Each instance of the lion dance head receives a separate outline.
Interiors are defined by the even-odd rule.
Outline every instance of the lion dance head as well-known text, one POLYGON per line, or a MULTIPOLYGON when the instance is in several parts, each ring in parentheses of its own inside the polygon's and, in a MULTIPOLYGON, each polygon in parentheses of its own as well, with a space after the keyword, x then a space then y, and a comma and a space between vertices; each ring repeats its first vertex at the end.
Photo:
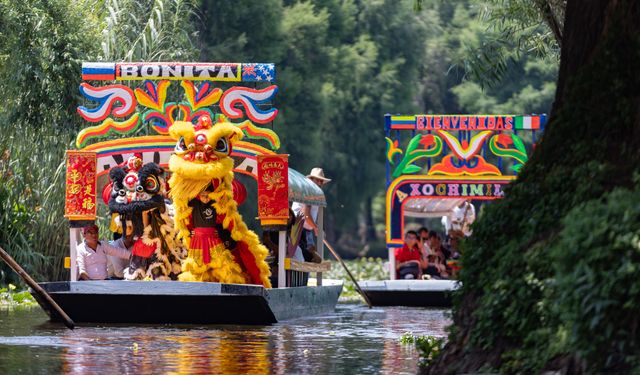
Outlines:
POLYGON ((237 204, 233 197, 234 161, 230 155, 235 143, 242 139, 243 135, 241 130, 221 116, 219 121, 213 122, 209 116, 203 114, 195 124, 181 121, 175 121, 168 131, 170 135, 176 142, 174 152, 169 161, 169 168, 172 173, 169 183, 170 187, 170 195, 174 202, 176 212, 175 221, 179 236, 188 247, 190 243, 190 229, 192 210, 189 203, 205 190, 212 190, 209 194, 219 222, 218 235, 231 237, 234 249, 217 247, 211 254, 211 263, 203 264, 198 257, 203 255, 190 251, 187 261, 183 263, 183 273, 180 279, 187 281, 213 281, 231 283, 254 283, 270 287, 268 266, 264 260, 269 252, 259 241, 257 235, 248 229, 237 209, 237 204))

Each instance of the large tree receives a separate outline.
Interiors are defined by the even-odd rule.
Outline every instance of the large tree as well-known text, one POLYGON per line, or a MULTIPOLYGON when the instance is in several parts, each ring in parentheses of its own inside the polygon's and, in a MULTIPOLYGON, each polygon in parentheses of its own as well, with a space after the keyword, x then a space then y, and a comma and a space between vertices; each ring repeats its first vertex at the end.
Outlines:
POLYGON ((463 286, 457 297, 453 313, 454 323, 448 343, 428 372, 432 374, 472 372, 484 369, 494 369, 510 373, 538 373, 544 369, 562 369, 569 373, 627 373, 640 370, 638 322, 640 293, 640 215, 638 205, 638 177, 640 153, 640 18, 640 3, 634 0, 568 0, 562 37, 561 62, 554 105, 543 139, 516 182, 509 187, 506 198, 490 207, 474 228, 474 237, 466 244, 461 277, 463 286))

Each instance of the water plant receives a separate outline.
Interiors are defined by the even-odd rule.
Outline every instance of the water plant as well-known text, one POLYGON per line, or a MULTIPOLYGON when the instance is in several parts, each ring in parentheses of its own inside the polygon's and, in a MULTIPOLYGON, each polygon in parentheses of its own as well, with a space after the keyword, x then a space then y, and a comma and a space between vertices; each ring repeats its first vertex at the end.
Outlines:
MULTIPOLYGON (((351 260, 345 260, 346 265, 352 274, 358 281, 367 280, 385 280, 389 278, 385 263, 382 258, 371 258, 363 257, 351 260)), ((336 279, 345 281, 342 293, 340 297, 340 302, 359 302, 362 300, 353 283, 342 266, 338 262, 334 262, 330 271, 322 276, 331 279, 336 279)))
POLYGON ((38 305, 35 300, 27 290, 16 292, 17 287, 13 284, 10 283, 6 288, 0 288, 0 309, 9 309, 17 307, 30 307, 38 305))
POLYGON ((429 366, 440 352, 445 342, 444 338, 426 335, 424 336, 418 336, 414 335, 410 332, 405 332, 400 338, 400 342, 405 345, 413 344, 418 351, 420 359, 419 360, 419 366, 424 367, 429 366))

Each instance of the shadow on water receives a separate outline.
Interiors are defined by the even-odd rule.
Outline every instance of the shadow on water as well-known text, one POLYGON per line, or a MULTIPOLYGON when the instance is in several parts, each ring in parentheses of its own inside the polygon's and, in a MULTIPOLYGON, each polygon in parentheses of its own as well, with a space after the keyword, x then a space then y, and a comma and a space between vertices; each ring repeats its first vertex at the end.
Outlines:
POLYGON ((266 373, 282 374, 371 373, 416 374, 417 352, 410 346, 404 346, 399 341, 400 335, 409 331, 419 335, 444 336, 449 319, 445 310, 394 307, 369 309, 361 305, 340 304, 333 314, 293 320, 270 326, 199 326, 177 325, 154 326, 100 325, 81 325, 71 332, 59 324, 48 323, 46 315, 40 309, 9 311, 0 311, 0 373, 21 373, 32 374, 61 372, 82 374, 105 373, 266 373))

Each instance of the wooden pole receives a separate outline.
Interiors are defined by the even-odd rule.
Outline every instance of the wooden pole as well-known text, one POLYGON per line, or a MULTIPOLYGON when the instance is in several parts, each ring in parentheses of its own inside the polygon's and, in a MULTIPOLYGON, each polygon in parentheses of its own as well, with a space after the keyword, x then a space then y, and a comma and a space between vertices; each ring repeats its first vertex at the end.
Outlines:
MULTIPOLYGON (((323 261, 324 259, 324 240, 325 236, 324 229, 324 208, 321 206, 318 207, 317 220, 318 231, 317 240, 318 244, 317 249, 318 254, 323 261)), ((322 286, 322 282, 323 276, 322 272, 316 272, 316 286, 322 286)))
POLYGON ((57 313, 64 323, 69 329, 73 329, 75 327, 75 323, 71 319, 51 297, 44 289, 37 284, 9 254, 0 247, 0 257, 26 282, 28 286, 32 288, 55 313, 57 313))
POLYGON ((372 305, 368 297, 364 291, 360 287, 358 283, 351 273, 342 259, 338 254, 327 241, 325 238, 323 241, 326 246, 332 254, 341 264, 354 284, 357 290, 363 298, 370 309, 372 305))
POLYGON ((286 231, 281 230, 279 231, 278 250, 278 278, 277 287, 282 288, 286 287, 286 276, 285 267, 286 241, 286 231))

